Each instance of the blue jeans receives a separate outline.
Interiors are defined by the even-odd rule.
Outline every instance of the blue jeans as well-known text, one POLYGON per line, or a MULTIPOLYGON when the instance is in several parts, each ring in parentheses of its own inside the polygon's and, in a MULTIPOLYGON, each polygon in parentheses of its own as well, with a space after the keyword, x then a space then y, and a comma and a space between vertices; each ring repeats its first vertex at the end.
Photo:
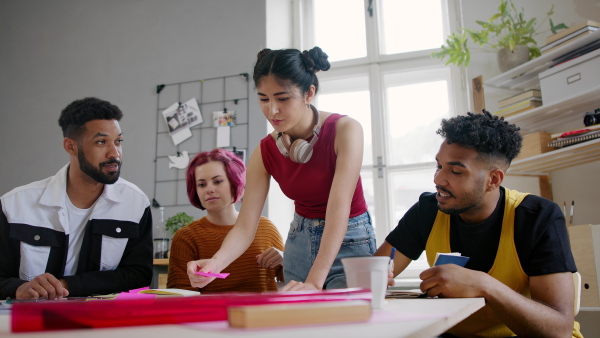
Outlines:
MULTIPOLYGON (((295 213, 285 245, 284 262, 284 278, 286 283, 292 280, 303 282, 305 281, 318 253, 325 224, 325 219, 309 219, 302 217, 295 213)), ((366 212, 358 216, 349 219, 347 231, 339 251, 323 285, 323 289, 346 288, 346 279, 340 258, 363 256, 372 256, 376 250, 376 238, 369 213, 366 212)))

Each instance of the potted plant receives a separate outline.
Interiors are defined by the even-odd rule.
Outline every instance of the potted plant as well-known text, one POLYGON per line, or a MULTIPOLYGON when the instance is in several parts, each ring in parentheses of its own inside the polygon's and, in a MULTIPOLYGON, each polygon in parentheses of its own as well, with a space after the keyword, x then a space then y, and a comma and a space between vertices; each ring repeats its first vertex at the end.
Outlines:
POLYGON ((172 234, 175 234, 177 230, 191 223, 194 219, 193 217, 188 215, 184 212, 180 212, 175 215, 168 218, 165 227, 167 230, 171 231, 172 234))
POLYGON ((493 14, 488 21, 475 21, 483 28, 479 30, 472 30, 462 27, 460 33, 453 33, 446 39, 446 45, 441 46, 441 51, 432 53, 433 57, 441 59, 448 58, 446 65, 453 64, 460 66, 468 66, 470 61, 469 39, 481 47, 487 46, 490 50, 498 52, 499 65, 502 72, 541 55, 534 36, 539 34, 539 30, 542 24, 548 19, 550 24, 550 30, 555 34, 557 30, 567 28, 563 23, 555 25, 549 17, 554 14, 553 5, 543 21, 538 24, 536 18, 525 19, 524 9, 518 10, 511 0, 501 0, 497 13, 493 14), (508 60, 508 64, 501 63, 508 60), (515 62, 511 59, 520 59, 515 62))

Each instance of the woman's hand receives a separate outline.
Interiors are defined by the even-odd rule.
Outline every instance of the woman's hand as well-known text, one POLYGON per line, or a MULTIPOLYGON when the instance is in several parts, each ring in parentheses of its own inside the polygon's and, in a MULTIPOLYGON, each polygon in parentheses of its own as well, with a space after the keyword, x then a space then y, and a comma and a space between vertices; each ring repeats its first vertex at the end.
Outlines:
POLYGON ((257 262, 262 268, 272 269, 282 265, 283 263, 283 252, 273 247, 267 249, 260 254, 256 256, 257 262))
POLYGON ((311 283, 304 283, 292 280, 281 289, 278 291, 308 291, 321 290, 321 288, 311 283))
POLYGON ((197 275, 196 272, 201 272, 220 273, 221 269, 217 263, 215 259, 205 259, 203 260, 191 261, 187 263, 187 273, 189 277, 191 286, 199 288, 203 288, 204 287, 215 279, 215 277, 209 277, 197 275))

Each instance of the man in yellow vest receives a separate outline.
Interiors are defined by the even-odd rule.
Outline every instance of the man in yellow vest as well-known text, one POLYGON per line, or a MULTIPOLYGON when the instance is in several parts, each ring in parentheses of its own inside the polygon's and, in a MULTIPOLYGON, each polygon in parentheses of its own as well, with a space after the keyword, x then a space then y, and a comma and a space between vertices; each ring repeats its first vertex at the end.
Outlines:
POLYGON ((461 298, 466 297, 484 297, 487 303, 484 307, 448 331, 445 336, 451 337, 458 336, 504 337, 517 335, 524 337, 581 337, 578 323, 574 321, 574 289, 572 275, 576 270, 570 247, 564 216, 556 204, 547 199, 506 189, 501 184, 512 160, 518 155, 523 141, 518 128, 484 110, 483 114, 469 114, 442 121, 442 127, 436 132, 444 138, 436 157, 437 168, 434 178, 436 193, 424 193, 402 218, 375 255, 389 255, 394 246, 398 252, 395 256, 393 276, 396 276, 425 251, 431 267, 437 253, 459 252, 469 258, 465 268, 452 264, 434 266, 422 272, 420 288, 431 297, 461 298))

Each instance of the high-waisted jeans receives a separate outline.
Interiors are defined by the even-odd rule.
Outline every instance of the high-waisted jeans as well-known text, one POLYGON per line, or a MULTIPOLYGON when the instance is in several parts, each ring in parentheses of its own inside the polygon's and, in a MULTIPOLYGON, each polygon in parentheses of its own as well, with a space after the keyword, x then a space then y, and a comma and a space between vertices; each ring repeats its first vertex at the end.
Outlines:
MULTIPOLYGON (((284 277, 286 283, 292 280, 303 282, 305 281, 318 253, 325 224, 325 219, 308 219, 295 214, 291 224, 287 240, 285 244, 284 261, 284 277)), ((371 256, 376 252, 376 238, 369 213, 366 212, 358 216, 349 219, 347 231, 339 251, 323 285, 323 289, 346 288, 346 280, 341 260, 346 257, 371 256)))

